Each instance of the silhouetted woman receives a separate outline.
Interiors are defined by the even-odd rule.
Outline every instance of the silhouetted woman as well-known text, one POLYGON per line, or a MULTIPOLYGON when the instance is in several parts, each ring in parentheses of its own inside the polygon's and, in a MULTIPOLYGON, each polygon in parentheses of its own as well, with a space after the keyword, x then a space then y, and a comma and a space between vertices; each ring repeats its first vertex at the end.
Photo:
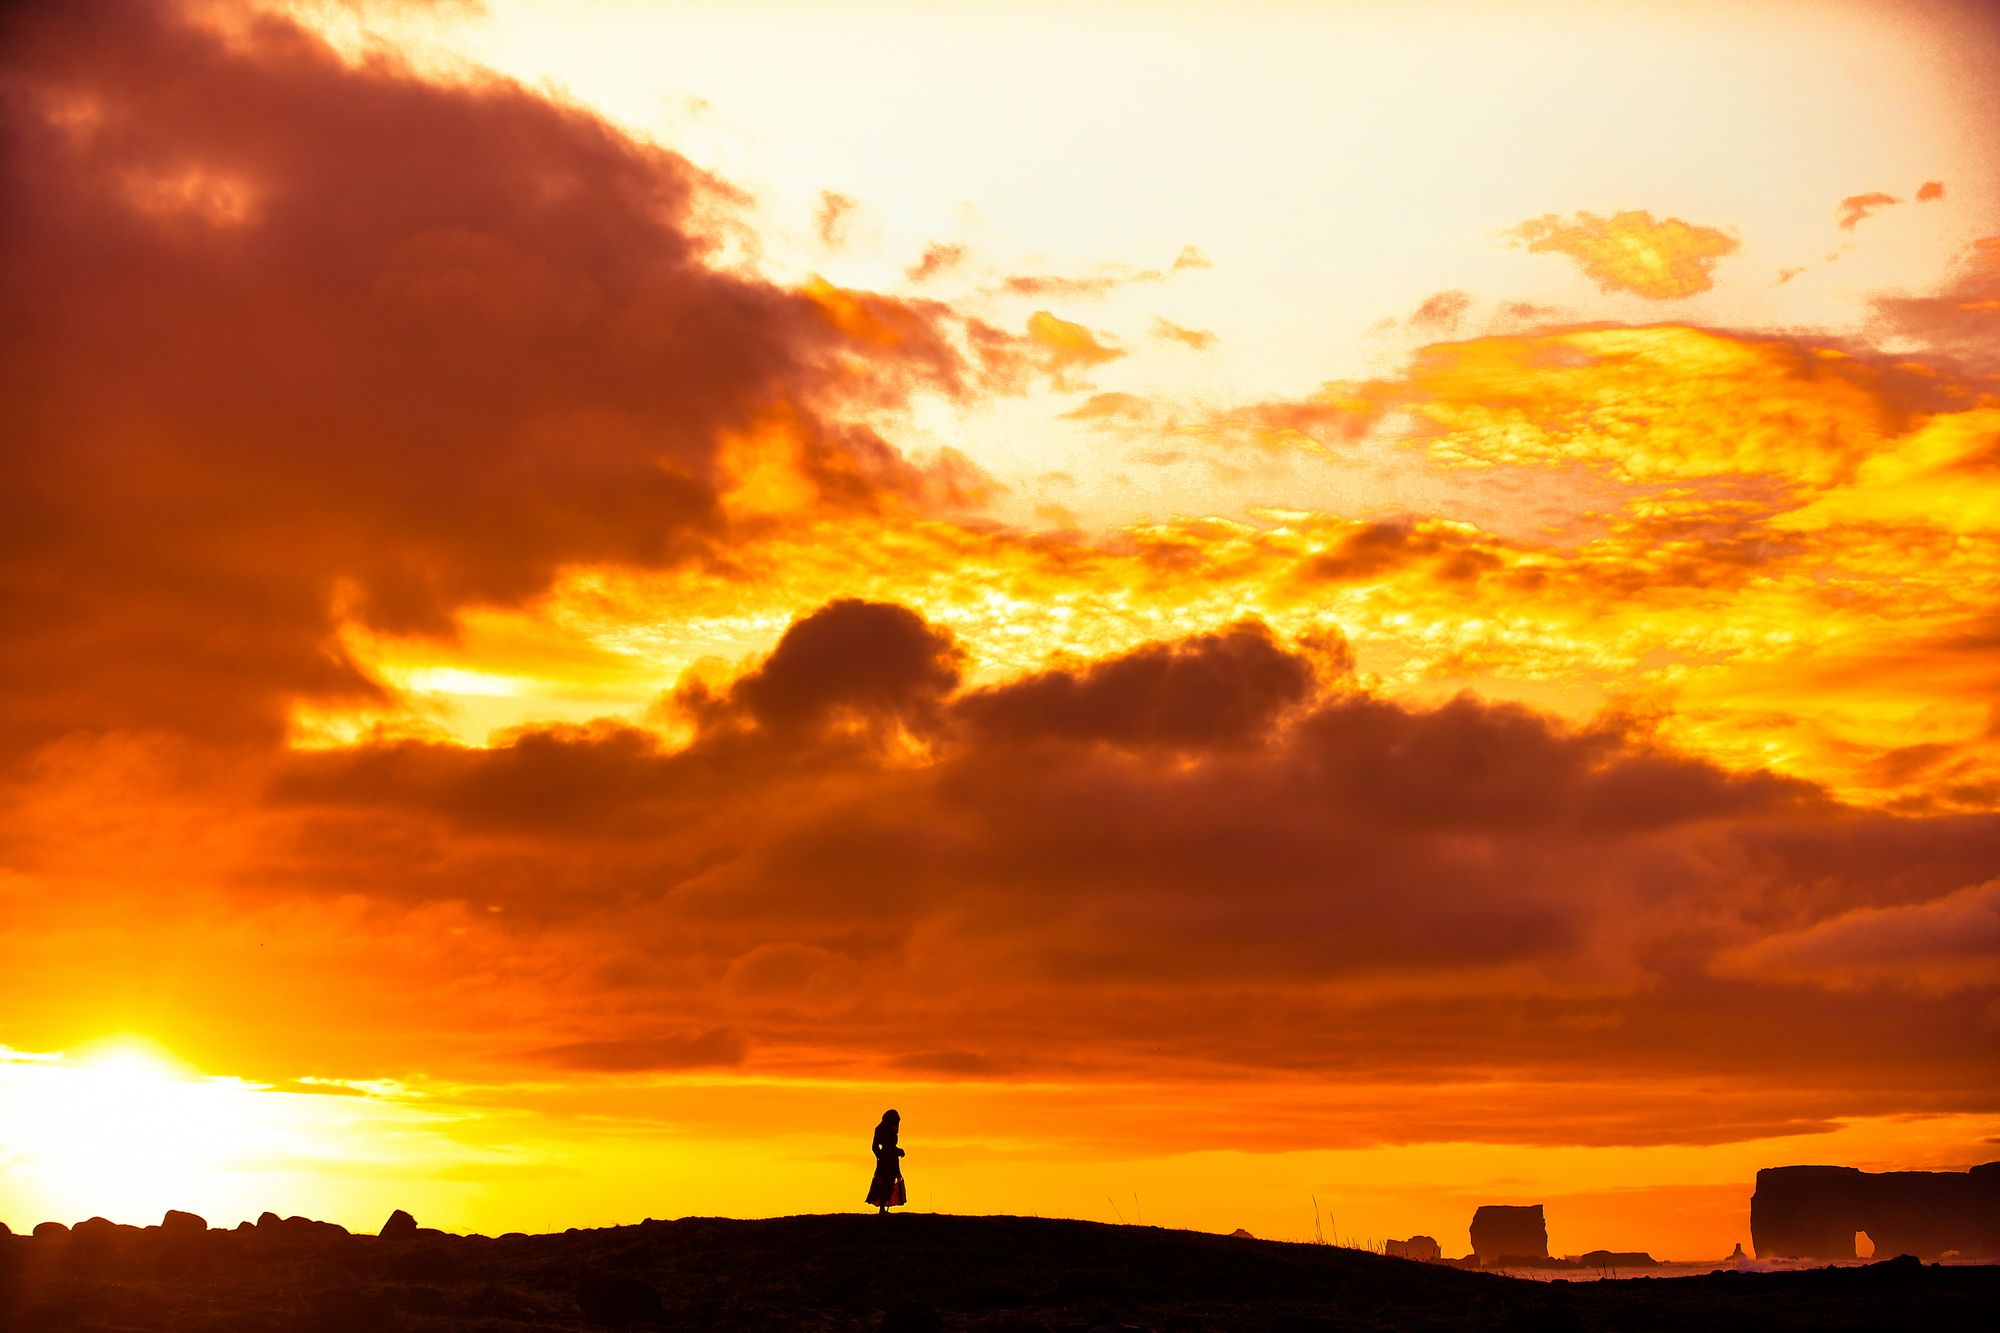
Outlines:
POLYGON ((898 1112, 893 1109, 886 1111, 874 1133, 872 1148, 877 1163, 866 1200, 868 1204, 877 1206, 880 1213, 886 1214, 888 1207, 905 1205, 907 1196, 900 1163, 904 1153, 898 1145, 900 1118, 898 1112))

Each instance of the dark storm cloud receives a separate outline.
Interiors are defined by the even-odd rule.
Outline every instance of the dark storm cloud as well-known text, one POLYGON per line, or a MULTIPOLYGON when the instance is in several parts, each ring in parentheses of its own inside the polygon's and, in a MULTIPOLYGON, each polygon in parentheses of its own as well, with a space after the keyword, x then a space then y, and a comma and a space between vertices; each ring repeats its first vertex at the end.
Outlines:
MULTIPOLYGON (((1929 900, 2000 865, 2000 833, 1990 818, 1905 821, 1846 810, 1809 784, 1761 772, 1732 773, 1615 727, 1576 729, 1527 708, 1461 698, 1423 709, 1357 690, 1339 648, 1292 649, 1254 622, 978 689, 960 689, 951 638, 902 607, 847 601, 800 618, 767 660, 730 685, 686 696, 700 729, 682 749, 625 726, 536 730, 485 751, 409 741, 291 759, 274 818, 430 829, 444 859, 412 875, 373 859, 371 892, 412 901, 472 892, 507 907, 493 923, 562 931, 568 953, 624 960, 558 986, 580 1050, 623 1050, 627 1028, 665 1019, 742 1028, 752 1051, 807 1049, 938 1072, 1380 1067, 1480 1071, 1496 1057, 1484 1034, 1505 1029, 1510 1060, 1576 1077, 1643 1078, 1667 1069, 1747 1076, 1753 1047, 1789 1032, 1788 1077, 1809 1076, 1827 1010, 1794 985, 1706 975, 1714 952, 1866 903, 1929 900), (1713 1030, 1719 1014, 1755 1003, 1763 1029, 1713 1030)), ((1861 1021, 1837 1004, 1859 1088, 1911 1075, 1964 1089, 1966 1052, 1941 1035, 1914 1048, 1895 1035, 1913 1001, 1903 996, 1861 1021)))
POLYGON ((964 366, 931 320, 942 308, 876 310, 887 339, 844 327, 824 302, 710 266, 709 218, 730 196, 676 155, 630 140, 589 114, 497 78, 428 83, 380 55, 351 64, 283 17, 227 10, 228 34, 165 3, 89 1, 9 6, 5 26, 0 287, 8 313, 0 353, 0 621, 0 742, 17 747, 78 729, 164 728, 217 737, 271 739, 291 698, 364 699, 376 690, 334 640, 340 615, 390 631, 447 632, 457 607, 531 597, 564 565, 598 562, 645 569, 695 558, 728 537, 726 441, 780 416, 796 443, 795 466, 827 507, 867 507, 886 491, 921 492, 922 481, 873 435, 824 416, 844 397, 891 398, 913 379, 958 391, 964 366))

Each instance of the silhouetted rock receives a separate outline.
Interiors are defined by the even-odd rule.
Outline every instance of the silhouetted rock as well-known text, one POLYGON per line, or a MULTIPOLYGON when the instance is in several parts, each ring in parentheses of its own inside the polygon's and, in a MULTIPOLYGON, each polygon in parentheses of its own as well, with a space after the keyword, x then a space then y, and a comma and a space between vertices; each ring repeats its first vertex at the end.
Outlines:
POLYGON ((879 1327, 881 1333, 943 1333, 944 1325, 938 1313, 930 1305, 917 1303, 892 1305, 884 1311, 879 1327))
POLYGON ((119 1229, 116 1224, 101 1216, 95 1216, 76 1224, 71 1230, 71 1234, 79 1239, 98 1241, 108 1241, 115 1238, 119 1229))
POLYGON ((1245 1229, 1241 1228, 1237 1228, 1229 1234, 1233 1237, 1247 1239, 1255 1239, 1254 1235, 1245 1229))
POLYGON ((267 1210, 259 1215, 256 1223, 257 1229, 277 1229, 282 1227, 284 1219, 273 1212, 267 1210))
POLYGON ((1791 1166, 1759 1170, 1751 1203, 1752 1244, 1759 1258, 1853 1259, 1856 1232, 1867 1232, 1878 1255, 1908 1253, 1922 1260, 1935 1260, 1948 1249, 1968 1258, 2000 1258, 2000 1161, 1959 1173, 1899 1172, 1872 1174, 1852 1168, 1829 1166, 1791 1166))
POLYGON ((656 1321, 662 1317, 663 1311, 658 1292, 648 1283, 633 1277, 617 1274, 600 1274, 585 1277, 578 1284, 575 1297, 578 1309, 587 1321, 605 1324, 620 1324, 639 1320, 656 1321))
POLYGON ((176 1233, 206 1233, 208 1226, 206 1220, 199 1215, 177 1210, 167 1210, 160 1227, 163 1232, 176 1233))
POLYGON ((284 1218, 281 1224, 283 1234, 294 1239, 322 1243, 341 1237, 347 1237, 350 1233, 343 1227, 337 1224, 313 1219, 302 1216, 284 1218))
POLYGON ((49 1239, 62 1238, 70 1235, 70 1228, 64 1224, 52 1221, 47 1221, 36 1224, 32 1229, 32 1235, 37 1238, 49 1239))
POLYGON ((1419 1235, 1406 1240, 1390 1240, 1385 1243, 1385 1254, 1391 1257, 1398 1257, 1426 1261, 1433 1261, 1441 1257, 1441 1249, 1436 1240, 1428 1236, 1419 1235))
POLYGON ((1471 1244, 1482 1266, 1497 1266, 1507 1257, 1523 1260, 1544 1259, 1549 1257, 1543 1205, 1527 1206, 1484 1205, 1477 1208, 1470 1227, 1471 1244))
POLYGON ((1641 1252, 1612 1252, 1604 1250, 1596 1250, 1579 1256, 1577 1263, 1583 1267, 1602 1268, 1658 1267, 1657 1262, 1648 1254, 1641 1252))
POLYGON ((416 1221, 411 1214, 401 1209, 393 1211, 380 1230, 379 1235, 387 1239, 402 1239, 414 1236, 418 1229, 416 1221))

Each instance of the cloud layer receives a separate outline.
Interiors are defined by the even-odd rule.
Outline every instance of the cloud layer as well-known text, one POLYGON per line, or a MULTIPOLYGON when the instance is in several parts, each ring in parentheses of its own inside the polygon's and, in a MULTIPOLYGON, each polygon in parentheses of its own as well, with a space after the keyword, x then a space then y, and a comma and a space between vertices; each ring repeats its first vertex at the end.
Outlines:
MULTIPOLYGON (((1605 324, 1466 335, 1473 298, 1442 290, 1407 325, 1434 342, 1377 379, 1194 412, 1112 388, 1072 409, 1105 439, 1222 466, 1245 457, 1464 475, 1563 500, 1506 533, 1433 513, 1276 511, 1162 520, 1103 535, 1014 531, 968 516, 992 483, 949 450, 919 464, 888 442, 913 395, 963 399, 1116 373, 1125 349, 1047 309, 1010 335, 948 307, 815 281, 786 289, 728 256, 741 198, 671 153, 632 141, 585 111, 497 79, 427 82, 384 55, 349 60, 280 17, 100 0, 11 10, 4 112, 11 141, 0 273, 10 314, 0 478, 0 893, 5 1043, 35 1051, 134 1026, 216 1067, 280 1077, 431 1079, 490 1090, 538 1080, 609 1098, 655 1074, 1179 1087, 1261 1083, 1300 1104, 1243 1130, 1260 1149, 1328 1141, 1336 1081, 1369 1115, 1353 1139, 1710 1143, 1862 1115, 1991 1111, 1992 886, 2000 861, 2000 729, 1993 724, 2000 404, 1990 379, 1996 242, 1981 241, 1951 291, 1879 303, 1895 356, 1850 339, 1605 324), (624 692, 616 717, 527 711, 494 735, 454 734, 420 678, 504 696, 535 674, 624 692)), ((1517 228, 1609 289, 1665 300, 1707 290, 1733 235, 1632 212, 1517 228)), ((819 239, 835 249, 857 205, 829 192, 819 239)), ((1017 296, 1075 295, 1106 279, 1021 279, 1017 296)), ((1202 353, 1217 336, 1158 318, 1153 336, 1202 353)), ((1184 1143, 1180 1109, 1145 1122, 1162 1151, 1184 1143)), ((908 273, 924 282, 965 262, 941 245, 908 273)))

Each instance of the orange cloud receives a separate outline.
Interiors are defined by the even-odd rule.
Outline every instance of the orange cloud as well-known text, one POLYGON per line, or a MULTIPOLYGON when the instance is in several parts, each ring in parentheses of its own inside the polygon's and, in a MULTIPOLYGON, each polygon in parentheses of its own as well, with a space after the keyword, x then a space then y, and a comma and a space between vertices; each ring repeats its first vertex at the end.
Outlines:
POLYGON ((1916 193, 1915 198, 1916 202, 1927 202, 1942 199, 1945 194, 1945 188, 1943 183, 1938 181, 1931 181, 1923 184, 1916 193))
POLYGON ((1723 970, 1736 974, 1797 979, 1837 988, 1911 987, 1933 992, 2000 987, 2000 882, 1987 882, 1922 903, 1855 909, 1798 931, 1770 936, 1719 961, 1723 970))
POLYGON ((1961 264, 1956 279, 1944 293, 1928 296, 1878 298, 1874 304, 1887 330, 1989 372, 2000 365, 2000 353, 1996 353, 1996 331, 2000 331, 2000 236, 1976 240, 1961 264))
POLYGON ((934 243, 926 247, 918 263, 905 270, 906 275, 912 282, 922 282, 956 268, 964 262, 967 254, 967 247, 961 244, 934 243))
POLYGON ((1872 192, 1844 198, 1841 202, 1841 216, 1838 223, 1839 229, 1852 231, 1859 221, 1869 216, 1880 208, 1901 203, 1896 197, 1881 192, 1872 192))
POLYGON ((846 244, 849 226, 860 205, 858 201, 840 192, 827 190, 822 192, 814 220, 815 231, 823 245, 830 249, 838 249, 846 244))
POLYGON ((1186 328, 1162 318, 1156 318, 1152 327, 1153 336, 1165 340, 1177 342, 1197 351, 1206 350, 1218 341, 1218 336, 1212 332, 1186 328))
POLYGON ((1066 391, 1087 387, 1077 374, 1125 355, 1124 350, 1099 343, 1092 332, 1084 326, 1059 319, 1047 311, 1036 311, 1030 317, 1027 324, 1027 337, 1044 350, 1041 365, 1057 389, 1066 391))
POLYGON ((1093 395, 1072 411, 1062 414, 1065 419, 1086 420, 1120 419, 1129 420, 1145 420, 1156 414, 1153 405, 1139 396, 1120 392, 1110 392, 1093 395))
POLYGON ((1671 218, 1656 223, 1648 211, 1629 211, 1604 219, 1582 212, 1567 226, 1554 214, 1522 223, 1508 234, 1526 241, 1529 252, 1557 252, 1568 256, 1605 291, 1623 290, 1654 300, 1687 297, 1712 288, 1715 260, 1737 251, 1741 242, 1725 232, 1671 218))
POLYGON ((1410 325, 1434 336, 1455 330, 1472 302, 1470 297, 1462 291, 1448 290, 1436 293, 1422 302, 1409 319, 1410 325))

